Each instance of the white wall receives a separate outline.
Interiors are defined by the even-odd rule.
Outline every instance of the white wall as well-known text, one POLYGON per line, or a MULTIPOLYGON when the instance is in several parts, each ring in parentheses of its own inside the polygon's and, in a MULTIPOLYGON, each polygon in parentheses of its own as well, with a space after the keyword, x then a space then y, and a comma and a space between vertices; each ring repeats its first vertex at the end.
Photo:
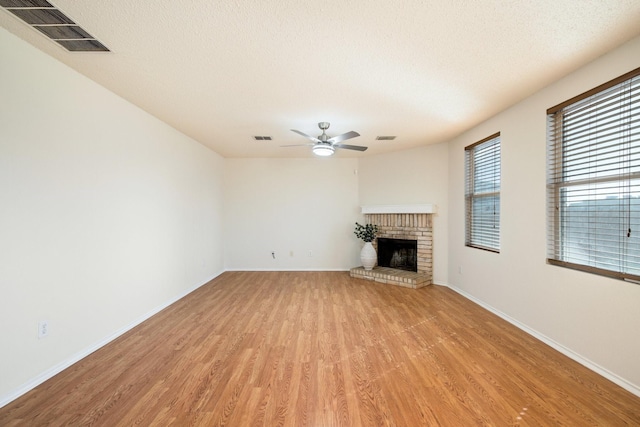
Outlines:
POLYGON ((0 28, 0 360, 0 406, 115 335, 223 271, 222 220, 222 185, 223 159, 217 155, 0 28), (37 340, 37 321, 49 320, 49 337, 37 340))
POLYGON ((225 159, 225 240, 226 268, 230 270, 346 270, 360 265, 359 256, 360 244, 353 232, 356 221, 361 220, 358 199, 357 159, 334 157, 330 158, 288 159, 225 159), (275 260, 271 254, 272 250, 276 252, 275 260))
POLYGON ((433 217, 433 252, 434 261, 433 283, 446 284, 448 280, 448 145, 442 143, 393 153, 361 158, 359 164, 359 205, 403 205, 431 203, 437 205, 437 212, 433 217))
POLYGON ((546 219, 545 194, 546 170, 546 109, 640 66, 640 37, 630 42, 453 140, 449 146, 449 285, 506 315, 545 339, 636 393, 640 393, 640 342, 637 338, 640 327, 640 286, 634 284, 546 264, 546 219), (499 131, 501 132, 502 156, 501 229, 501 253, 497 254, 464 247, 464 147, 499 131))

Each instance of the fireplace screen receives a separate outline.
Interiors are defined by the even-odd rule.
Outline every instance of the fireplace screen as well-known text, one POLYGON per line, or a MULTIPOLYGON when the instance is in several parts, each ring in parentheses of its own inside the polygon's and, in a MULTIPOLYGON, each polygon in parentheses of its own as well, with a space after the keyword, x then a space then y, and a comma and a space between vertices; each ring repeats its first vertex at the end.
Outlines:
POLYGON ((417 240, 392 239, 388 238, 377 238, 378 254, 378 266, 399 269, 409 271, 417 272, 417 240))

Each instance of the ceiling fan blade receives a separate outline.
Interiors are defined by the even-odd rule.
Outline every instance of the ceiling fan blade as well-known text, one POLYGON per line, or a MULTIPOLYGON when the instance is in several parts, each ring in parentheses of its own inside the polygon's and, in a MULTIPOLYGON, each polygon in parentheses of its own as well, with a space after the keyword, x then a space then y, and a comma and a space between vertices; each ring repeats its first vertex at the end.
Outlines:
POLYGON ((308 135, 300 131, 293 129, 290 130, 316 143, 322 142, 320 140, 314 137, 308 135))
POLYGON ((334 144, 333 146, 337 148, 353 150, 360 151, 366 151, 368 148, 369 147, 352 145, 342 144, 334 144))
POLYGON ((329 142, 332 144, 336 144, 342 141, 356 137, 360 136, 360 134, 354 131, 350 131, 350 132, 345 133, 328 139, 327 142, 329 142))

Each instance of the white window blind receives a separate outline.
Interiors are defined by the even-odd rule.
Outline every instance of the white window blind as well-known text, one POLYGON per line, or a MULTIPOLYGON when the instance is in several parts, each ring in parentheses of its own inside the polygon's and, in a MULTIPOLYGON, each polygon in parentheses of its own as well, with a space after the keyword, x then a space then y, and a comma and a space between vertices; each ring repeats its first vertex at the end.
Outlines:
POLYGON ((501 157, 500 134, 498 133, 465 148, 465 179, 466 233, 465 244, 469 246, 499 252, 500 246, 500 196, 501 174, 501 157))
POLYGON ((640 281, 640 68, 615 80, 548 110, 548 163, 547 186, 548 226, 548 263, 632 281, 640 281))

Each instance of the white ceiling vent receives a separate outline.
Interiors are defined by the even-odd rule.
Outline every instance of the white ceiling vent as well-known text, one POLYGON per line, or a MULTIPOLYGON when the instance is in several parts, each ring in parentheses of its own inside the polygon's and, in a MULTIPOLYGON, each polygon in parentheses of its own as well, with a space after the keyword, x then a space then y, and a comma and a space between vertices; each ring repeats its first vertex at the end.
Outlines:
POLYGON ((11 13, 69 51, 76 52, 103 51, 108 53, 109 49, 54 6, 46 0, 0 0, 0 6, 4 8, 11 13))
POLYGON ((270 136, 254 136, 253 138, 258 141, 271 141, 272 139, 272 137, 270 136))
POLYGON ((384 141, 388 141, 393 140, 397 137, 395 136, 378 136, 377 135, 376 140, 384 141))

